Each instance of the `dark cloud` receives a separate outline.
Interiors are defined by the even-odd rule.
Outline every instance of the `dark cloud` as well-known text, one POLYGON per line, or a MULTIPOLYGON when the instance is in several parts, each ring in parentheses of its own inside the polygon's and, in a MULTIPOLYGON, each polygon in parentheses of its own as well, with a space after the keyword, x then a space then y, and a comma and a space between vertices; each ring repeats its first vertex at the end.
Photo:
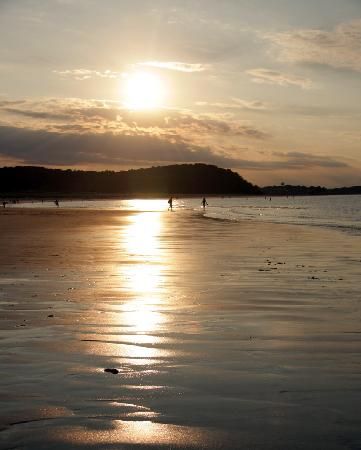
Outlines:
POLYGON ((0 100, 0 108, 8 107, 8 106, 24 104, 26 102, 23 100, 0 100))
POLYGON ((281 159, 272 163, 276 164, 277 168, 298 169, 304 169, 317 167, 324 168, 344 168, 349 166, 346 163, 330 157, 317 155, 301 152, 292 152, 273 152, 273 155, 281 159))
POLYGON ((328 169, 331 168, 338 169, 351 167, 346 163, 333 158, 323 156, 308 154, 300 152, 271 152, 271 158, 260 160, 247 160, 239 159, 235 161, 233 167, 239 169, 262 171, 291 170, 311 170, 317 168, 324 168, 328 169))
POLYGON ((65 114, 59 114, 42 111, 23 110, 16 108, 3 108, 3 111, 8 113, 20 115, 25 117, 37 119, 58 120, 65 120, 69 117, 65 114))
POLYGON ((92 165, 100 167, 145 166, 159 164, 193 162, 202 162, 247 171, 270 172, 280 170, 305 171, 315 169, 329 169, 338 170, 349 167, 344 161, 335 158, 299 152, 266 152, 262 155, 254 153, 250 159, 242 158, 242 140, 247 142, 267 139, 268 135, 252 125, 233 120, 231 115, 207 114, 198 114, 188 111, 172 110, 150 111, 130 111, 120 107, 118 103, 73 99, 49 100, 39 102, 26 101, 12 104, 6 103, 0 104, 0 111, 6 115, 17 115, 24 120, 18 123, 12 118, 11 124, 0 126, 0 155, 27 164, 36 164, 58 166, 85 166, 92 165), (237 145, 231 144, 222 148, 220 143, 224 137, 232 137, 238 141, 237 145))
POLYGON ((94 134, 90 133, 81 134, 71 133, 50 132, 45 130, 33 130, 11 127, 0 126, 0 154, 13 158, 28 164, 36 164, 69 166, 83 164, 106 164, 110 166, 114 165, 166 163, 171 162, 205 162, 230 167, 235 165, 236 160, 212 152, 209 148, 190 145, 184 142, 171 142, 152 136, 139 136, 117 135, 109 133, 94 134))
POLYGON ((264 171, 268 171, 281 169, 296 170, 319 168, 344 168, 349 166, 345 163, 331 158, 298 152, 281 153, 276 152, 272 155, 277 159, 256 161, 229 157, 224 154, 216 153, 210 148, 190 144, 178 138, 172 141, 148 135, 118 135, 110 133, 91 133, 59 132, 0 126, 0 155, 18 160, 26 164, 35 164, 64 166, 85 165, 89 164, 113 166, 131 165, 135 166, 172 163, 197 162, 209 163, 231 168, 264 171))

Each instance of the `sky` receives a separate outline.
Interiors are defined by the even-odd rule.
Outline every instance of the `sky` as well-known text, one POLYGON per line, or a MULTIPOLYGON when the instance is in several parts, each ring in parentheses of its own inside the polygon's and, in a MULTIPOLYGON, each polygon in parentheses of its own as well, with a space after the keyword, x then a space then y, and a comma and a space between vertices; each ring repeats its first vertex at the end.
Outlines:
POLYGON ((280 183, 334 186, 361 185, 361 0, 129 0, 0 0, 0 166, 27 165, 94 170, 115 170, 171 164, 201 162, 235 170, 248 180, 261 186, 280 183))

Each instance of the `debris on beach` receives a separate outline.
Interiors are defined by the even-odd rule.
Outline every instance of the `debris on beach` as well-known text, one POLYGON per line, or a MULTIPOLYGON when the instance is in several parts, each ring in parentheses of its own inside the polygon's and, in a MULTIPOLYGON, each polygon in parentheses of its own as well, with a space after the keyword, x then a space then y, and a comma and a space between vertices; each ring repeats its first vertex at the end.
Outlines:
POLYGON ((119 370, 115 368, 108 368, 104 369, 104 372, 115 374, 118 374, 119 372, 119 370))

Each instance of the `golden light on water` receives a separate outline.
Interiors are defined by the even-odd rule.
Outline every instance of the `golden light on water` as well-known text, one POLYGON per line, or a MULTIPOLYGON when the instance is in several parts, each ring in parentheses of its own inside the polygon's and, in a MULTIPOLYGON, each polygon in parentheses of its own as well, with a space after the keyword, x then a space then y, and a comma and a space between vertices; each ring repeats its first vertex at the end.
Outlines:
POLYGON ((121 305, 120 312, 120 320, 133 330, 136 333, 151 333, 156 331, 158 327, 164 320, 164 316, 159 310, 161 303, 161 290, 163 279, 162 273, 164 269, 163 259, 160 246, 160 234, 162 226, 162 212, 141 212, 131 217, 131 221, 125 230, 122 231, 121 247, 129 254, 130 264, 120 265, 120 283, 125 286, 130 297, 129 301, 121 305))
POLYGON ((129 202, 129 208, 139 212, 129 214, 126 225, 118 228, 117 244, 115 249, 121 262, 116 267, 116 276, 115 280, 118 292, 118 297, 112 304, 112 310, 109 330, 101 329, 106 337, 104 342, 93 342, 89 349, 91 353, 106 355, 113 358, 111 365, 121 369, 123 365, 134 367, 142 366, 144 370, 155 370, 159 363, 159 359, 170 356, 172 352, 159 346, 164 338, 162 336, 168 325, 168 310, 165 283, 165 274, 167 270, 167 257, 161 243, 164 209, 166 204, 164 200, 160 202, 138 200, 129 202), (123 334, 120 341, 119 334, 121 329, 123 334), (144 207, 145 211, 140 211, 144 207))
POLYGON ((120 445, 124 444, 136 447, 143 445, 150 445, 154 446, 154 442, 159 446, 166 448, 176 448, 185 445, 190 448, 199 448, 208 447, 211 442, 217 441, 219 437, 216 431, 194 427, 181 426, 170 424, 155 423, 149 420, 136 421, 124 420, 113 420, 107 429, 91 429, 91 427, 75 427, 67 429, 57 437, 61 442, 70 443, 79 442, 83 445, 93 446, 110 445, 120 445))
POLYGON ((162 314, 158 312, 154 303, 147 304, 143 302, 136 303, 134 301, 124 305, 124 309, 122 313, 122 318, 126 320, 127 325, 131 327, 133 331, 138 332, 150 332, 156 330, 159 325, 164 321, 162 314))
POLYGON ((91 353, 106 355, 113 357, 113 366, 120 368, 124 363, 128 366, 148 366, 147 370, 151 370, 159 364, 159 359, 170 356, 172 352, 163 348, 159 345, 164 339, 163 335, 169 324, 169 294, 165 281, 168 268, 168 257, 162 241, 162 235, 167 202, 163 200, 129 200, 127 208, 136 210, 128 215, 126 223, 118 228, 115 251, 119 259, 119 263, 115 268, 116 272, 113 281, 117 287, 118 295, 111 304, 112 311, 109 330, 100 330, 107 336, 105 342, 93 342, 89 349, 91 353), (119 330, 124 330, 124 334, 119 342, 119 330))
POLYGON ((136 335, 146 336, 148 348, 141 344, 136 337, 137 345, 129 345, 128 356, 133 360, 141 359, 142 364, 151 363, 153 359, 159 357, 159 349, 148 346, 157 343, 157 332, 165 321, 165 316, 160 310, 162 302, 161 289, 163 278, 164 263, 160 246, 160 234, 162 226, 162 213, 158 211, 146 211, 132 216, 129 225, 123 230, 120 245, 129 255, 129 264, 120 266, 120 282, 124 285, 129 296, 130 300, 120 306, 119 317, 119 322, 124 325, 136 335))
POLYGON ((132 293, 143 298, 151 298, 154 294, 159 286, 161 282, 161 267, 157 267, 156 265, 140 264, 136 264, 136 265, 122 269, 122 275, 132 293))
MULTIPOLYGON (((147 256, 153 259, 157 256, 159 257, 159 235, 161 228, 161 221, 160 212, 143 212, 132 217, 132 221, 125 231, 125 246, 128 252, 133 256, 147 256)), ((150 267, 143 272, 148 273, 153 272, 150 267)), ((139 276, 134 273, 134 277, 139 276)))
POLYGON ((167 209, 168 205, 165 199, 146 199, 148 200, 140 199, 133 199, 129 200, 124 200, 124 204, 125 204, 127 209, 146 212, 153 211, 162 211, 167 209))
POLYGON ((162 106, 165 99, 165 87, 160 77, 153 73, 147 72, 137 72, 127 76, 123 82, 123 94, 124 104, 127 108, 139 110, 144 109, 154 109, 162 106))

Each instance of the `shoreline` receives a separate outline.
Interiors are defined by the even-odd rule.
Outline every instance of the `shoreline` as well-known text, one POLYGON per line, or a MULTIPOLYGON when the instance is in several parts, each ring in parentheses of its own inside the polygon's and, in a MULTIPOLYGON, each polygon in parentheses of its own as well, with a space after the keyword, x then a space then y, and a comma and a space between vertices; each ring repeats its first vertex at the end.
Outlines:
MULTIPOLYGON (((173 212, 192 214, 203 217, 204 219, 229 223, 236 223, 240 224, 244 223, 263 224, 286 226, 313 228, 328 231, 340 232, 355 237, 361 237, 361 229, 353 225, 339 224, 300 223, 272 220, 258 220, 254 217, 237 219, 229 218, 213 217, 205 215, 203 209, 195 210, 194 208, 174 207, 173 212)), ((167 213, 167 206, 162 209, 148 209, 144 211, 134 208, 125 209, 118 206, 111 208, 99 208, 99 206, 89 207, 71 207, 60 205, 59 209, 53 205, 53 201, 49 200, 50 206, 46 205, 39 207, 36 205, 29 208, 22 205, 12 205, 6 208, 0 208, 0 215, 17 214, 23 211, 33 211, 37 213, 54 211, 56 214, 60 214, 60 211, 76 212, 84 212, 88 211, 106 213, 107 211, 119 213, 129 213, 154 212, 167 213)), ((167 200, 164 198, 156 199, 113 199, 116 200, 156 200, 167 200)), ((199 197, 188 197, 192 199, 199 197)), ((101 199, 94 199, 95 202, 101 199)), ((79 199, 83 201, 88 199, 79 199)), ((216 198, 223 198, 217 196, 216 198)), ((237 196, 236 198, 241 198, 237 196)))

